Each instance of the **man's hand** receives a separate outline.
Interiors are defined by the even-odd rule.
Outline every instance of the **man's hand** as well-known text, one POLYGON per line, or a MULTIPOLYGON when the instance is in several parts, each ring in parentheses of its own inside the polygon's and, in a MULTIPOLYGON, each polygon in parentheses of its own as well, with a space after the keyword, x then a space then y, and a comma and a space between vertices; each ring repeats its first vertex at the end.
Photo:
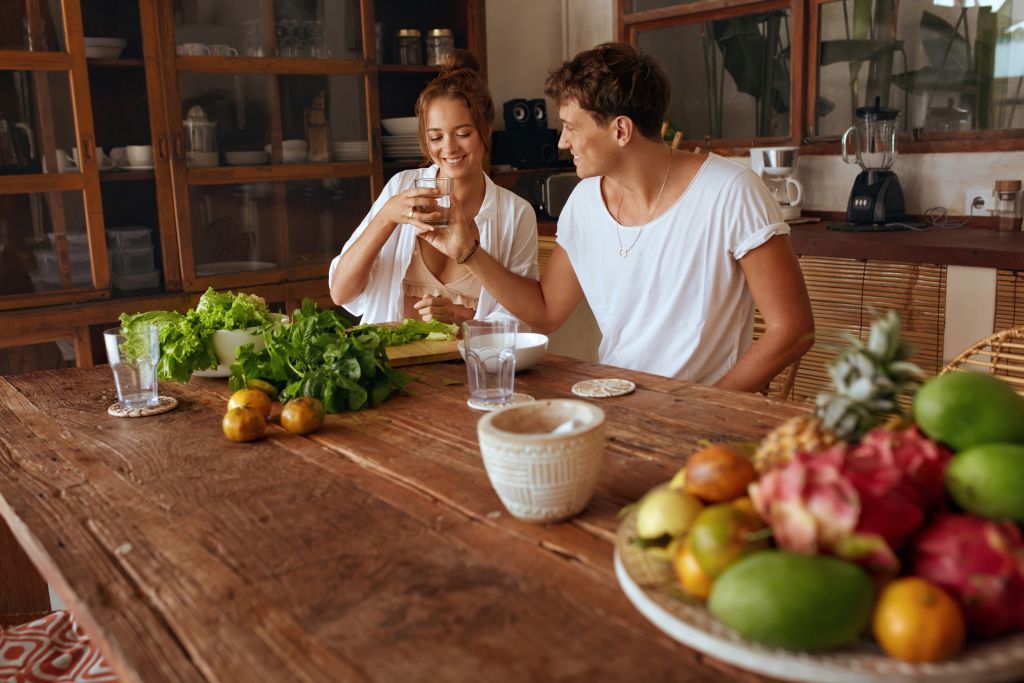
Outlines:
POLYGON ((416 213, 415 220, 407 221, 415 227, 417 234, 434 247, 454 261, 464 258, 473 246, 475 240, 479 240, 479 231, 474 220, 465 216, 462 205, 454 194, 452 195, 449 222, 447 227, 430 225, 420 220, 421 216, 416 213))

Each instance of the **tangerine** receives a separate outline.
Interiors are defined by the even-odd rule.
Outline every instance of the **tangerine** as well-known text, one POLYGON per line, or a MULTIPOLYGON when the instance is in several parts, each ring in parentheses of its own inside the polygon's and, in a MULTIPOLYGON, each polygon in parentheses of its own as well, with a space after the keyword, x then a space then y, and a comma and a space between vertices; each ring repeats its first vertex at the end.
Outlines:
POLYGON ((247 407, 237 407, 229 409, 222 420, 222 429, 226 437, 232 441, 241 442, 252 441, 262 436, 266 429, 266 422, 263 414, 253 408, 247 407))
POLYGON ((700 600, 706 600, 711 591, 712 579, 701 567, 694 556, 689 538, 682 545, 678 547, 672 559, 672 564, 677 578, 687 594, 700 600))
POLYGON ((228 410, 236 408, 251 408, 262 414, 264 419, 269 417, 272 407, 272 402, 269 396, 263 391, 253 388, 246 388, 234 392, 228 402, 228 410))
POLYGON ((963 614, 954 599, 938 586, 920 577, 912 576, 895 580, 884 588, 877 603, 873 619, 873 634, 887 654, 897 659, 909 662, 935 662, 950 658, 957 654, 963 646, 966 628, 963 614))
POLYGON ((310 397, 300 397, 291 400, 283 408, 280 419, 281 426, 292 434, 307 434, 319 428, 324 420, 324 406, 318 399, 310 397))

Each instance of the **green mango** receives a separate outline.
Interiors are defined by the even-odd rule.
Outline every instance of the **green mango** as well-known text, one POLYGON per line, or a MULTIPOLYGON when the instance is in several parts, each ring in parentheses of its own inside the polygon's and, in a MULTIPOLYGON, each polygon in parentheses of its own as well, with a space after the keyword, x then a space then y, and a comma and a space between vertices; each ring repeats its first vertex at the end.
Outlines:
POLYGON ((1024 523, 1024 444, 984 444, 960 452, 951 461, 946 472, 946 485, 954 500, 967 511, 983 517, 995 519, 1011 519, 1024 523))
POLYGON ((708 601, 708 608, 717 618, 750 640, 770 646, 796 650, 818 650, 842 647, 856 641, 867 625, 873 608, 874 590, 868 573, 854 564, 830 556, 811 556, 770 549, 747 556, 728 568, 714 583, 708 601))
POLYGON ((1024 443, 1024 398, 1017 394, 1010 385, 991 375, 963 371, 948 373, 926 382, 918 391, 913 402, 914 419, 923 432, 932 439, 945 443, 957 452, 978 445, 989 443, 1024 443))

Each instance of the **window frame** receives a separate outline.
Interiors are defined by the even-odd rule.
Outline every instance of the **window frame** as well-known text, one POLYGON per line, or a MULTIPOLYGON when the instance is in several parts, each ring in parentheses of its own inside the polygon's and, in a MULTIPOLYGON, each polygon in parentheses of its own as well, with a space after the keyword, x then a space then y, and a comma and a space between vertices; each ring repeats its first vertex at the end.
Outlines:
MULTIPOLYGON (((779 144, 797 145, 804 154, 839 154, 840 136, 815 136, 815 104, 817 97, 819 22, 822 5, 837 0, 698 0, 690 3, 636 12, 632 11, 633 0, 615 0, 617 40, 637 46, 637 34, 644 31, 676 25, 697 23, 775 9, 790 8, 793 45, 801 48, 792 50, 790 66, 791 90, 790 115, 790 136, 786 138, 705 139, 700 147, 734 155, 746 154, 751 147, 779 144)), ((931 131, 902 132, 897 136, 900 153, 988 152, 1024 150, 1024 128, 945 132, 931 131)))

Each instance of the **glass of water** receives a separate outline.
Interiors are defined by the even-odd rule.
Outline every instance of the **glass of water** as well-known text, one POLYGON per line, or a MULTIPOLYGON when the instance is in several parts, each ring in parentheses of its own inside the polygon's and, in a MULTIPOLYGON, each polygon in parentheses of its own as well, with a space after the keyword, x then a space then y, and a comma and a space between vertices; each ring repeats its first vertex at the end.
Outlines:
POLYGON ((123 328, 112 328, 104 331, 104 341, 108 359, 114 375, 119 402, 129 409, 134 410, 159 404, 157 373, 157 365, 160 353, 158 329, 156 325, 141 325, 134 328, 131 335, 125 335, 123 328))
POLYGON ((515 320, 501 319, 497 320, 471 320, 463 323, 464 342, 470 395, 474 399, 481 402, 493 404, 505 404, 512 400, 514 389, 516 337, 519 323, 515 320))
POLYGON ((439 194, 433 202, 416 207, 419 213, 433 216, 424 222, 439 228, 447 228, 449 223, 451 206, 451 197, 453 193, 453 179, 445 177, 425 177, 416 179, 415 184, 417 188, 424 188, 436 190, 439 194))

